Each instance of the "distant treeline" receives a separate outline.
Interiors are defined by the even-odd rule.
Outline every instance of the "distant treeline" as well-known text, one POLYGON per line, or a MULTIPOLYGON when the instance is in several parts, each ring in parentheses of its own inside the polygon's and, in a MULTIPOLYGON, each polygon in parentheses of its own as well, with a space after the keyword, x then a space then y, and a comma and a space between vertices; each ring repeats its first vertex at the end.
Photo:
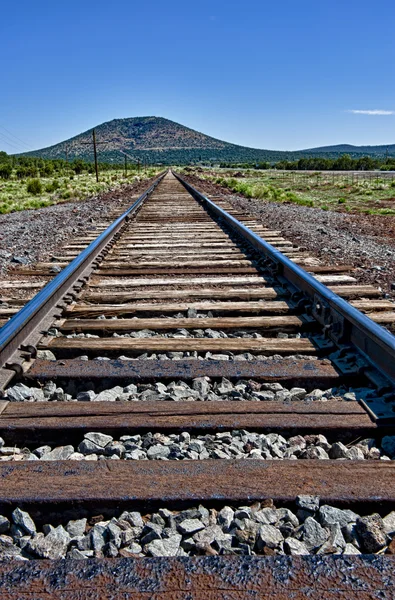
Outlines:
POLYGON ((255 163, 246 163, 237 165, 229 163, 221 163, 220 167, 239 168, 248 168, 267 169, 272 168, 282 170, 336 171, 369 171, 379 169, 383 171, 395 170, 395 157, 383 159, 366 156, 358 158, 352 158, 349 154, 345 154, 335 159, 317 157, 313 158, 303 158, 293 161, 284 160, 273 163, 267 162, 255 163))
MULTIPOLYGON (((0 151, 0 178, 5 180, 9 179, 14 175, 19 179, 42 177, 49 177, 59 175, 68 175, 85 173, 95 173, 94 163, 86 162, 81 159, 76 159, 68 162, 62 159, 46 159, 23 156, 9 156, 6 152, 0 151)), ((123 167, 120 164, 100 163, 100 171, 118 170, 123 167)), ((127 168, 133 170, 137 170, 137 165, 131 164, 127 168)))

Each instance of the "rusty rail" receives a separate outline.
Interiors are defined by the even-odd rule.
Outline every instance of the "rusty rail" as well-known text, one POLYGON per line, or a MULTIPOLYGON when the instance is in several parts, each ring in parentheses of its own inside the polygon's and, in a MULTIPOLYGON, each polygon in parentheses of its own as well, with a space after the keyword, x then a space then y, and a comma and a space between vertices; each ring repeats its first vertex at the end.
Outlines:
POLYGON ((340 351, 334 362, 343 372, 349 372, 351 367, 367 376, 386 397, 371 403, 366 403, 365 407, 376 420, 388 423, 395 420, 395 336, 373 321, 316 279, 281 252, 198 191, 178 174, 173 172, 175 176, 193 196, 199 202, 228 228, 250 243, 253 248, 266 260, 265 266, 277 276, 285 279, 294 289, 293 299, 298 299, 301 305, 323 326, 327 336, 336 344, 340 351), (349 351, 354 351, 354 357, 349 351))

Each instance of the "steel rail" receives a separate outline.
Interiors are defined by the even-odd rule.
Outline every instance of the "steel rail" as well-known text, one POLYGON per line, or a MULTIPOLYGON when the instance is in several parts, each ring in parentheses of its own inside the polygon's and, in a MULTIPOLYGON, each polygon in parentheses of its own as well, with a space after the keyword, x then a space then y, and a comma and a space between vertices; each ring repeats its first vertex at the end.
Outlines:
MULTIPOLYGON (((28 340, 30 346, 35 343, 30 339, 33 334, 37 335, 44 325, 49 326, 48 317, 53 318, 50 314, 57 304, 69 294, 79 281, 83 284, 90 271, 95 267, 94 263, 104 249, 114 238, 129 218, 152 192, 168 171, 163 171, 147 190, 143 192, 135 202, 55 277, 30 301, 0 329, 0 371, 3 366, 3 371, 0 375, 0 389, 13 377, 12 366, 7 364, 15 355, 18 350, 28 340)), ((35 351, 34 347, 27 347, 27 351, 31 353, 35 351)))
POLYGON ((273 262, 277 275, 281 275, 307 297, 311 304, 312 316, 325 327, 328 336, 341 348, 349 350, 350 344, 360 352, 368 363, 367 370, 371 366, 386 378, 381 384, 383 391, 393 392, 395 385, 395 336, 373 321, 336 294, 283 254, 204 195, 198 191, 178 174, 173 172, 175 176, 194 197, 228 226, 249 242, 255 249, 273 262))

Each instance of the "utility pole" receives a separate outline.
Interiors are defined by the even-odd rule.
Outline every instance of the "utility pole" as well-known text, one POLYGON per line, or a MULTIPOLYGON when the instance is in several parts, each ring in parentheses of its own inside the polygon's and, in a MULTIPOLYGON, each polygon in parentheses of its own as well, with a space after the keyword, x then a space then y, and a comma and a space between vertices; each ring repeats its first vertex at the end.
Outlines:
POLYGON ((92 132, 93 141, 94 157, 95 165, 96 181, 99 182, 98 166, 97 159, 96 137, 95 133, 95 129, 93 129, 92 132))

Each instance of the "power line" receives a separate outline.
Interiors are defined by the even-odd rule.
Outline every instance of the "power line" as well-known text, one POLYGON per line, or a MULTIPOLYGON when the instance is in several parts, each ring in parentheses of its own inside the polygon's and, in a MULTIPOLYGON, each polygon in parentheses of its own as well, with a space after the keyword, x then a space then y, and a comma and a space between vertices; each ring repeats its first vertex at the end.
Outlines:
POLYGON ((1 135, 4 139, 2 141, 13 148, 18 152, 21 152, 20 147, 16 146, 13 142, 9 141, 9 137, 8 139, 1 131, 0 133, 0 137, 1 135))
POLYGON ((0 123, 0 127, 3 129, 15 139, 23 144, 23 146, 29 147, 33 150, 34 150, 33 146, 19 138, 14 134, 2 125, 0 123))

